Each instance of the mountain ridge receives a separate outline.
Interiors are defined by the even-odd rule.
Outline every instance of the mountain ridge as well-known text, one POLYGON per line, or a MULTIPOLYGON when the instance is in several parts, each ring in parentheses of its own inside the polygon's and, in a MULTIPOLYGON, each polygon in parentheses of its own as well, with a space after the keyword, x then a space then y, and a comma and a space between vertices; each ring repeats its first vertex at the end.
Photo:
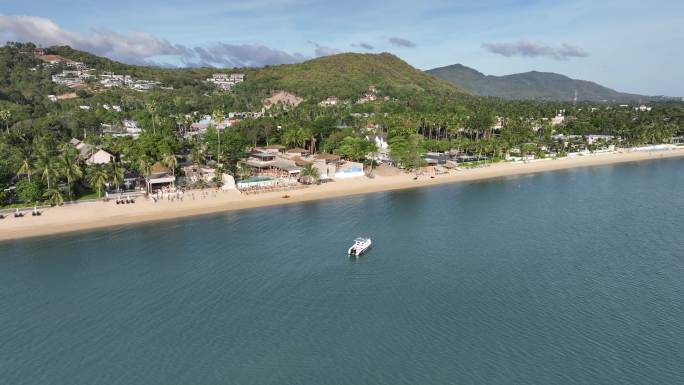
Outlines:
POLYGON ((425 71, 434 76, 458 85, 462 88, 481 96, 490 96, 516 100, 565 101, 571 101, 575 96, 575 90, 577 90, 579 101, 592 101, 625 102, 659 100, 667 99, 667 97, 642 95, 620 92, 591 81, 571 78, 565 75, 552 72, 534 71, 499 76, 491 75, 486 75, 470 67, 460 64, 455 64, 450 66, 438 67, 425 71))

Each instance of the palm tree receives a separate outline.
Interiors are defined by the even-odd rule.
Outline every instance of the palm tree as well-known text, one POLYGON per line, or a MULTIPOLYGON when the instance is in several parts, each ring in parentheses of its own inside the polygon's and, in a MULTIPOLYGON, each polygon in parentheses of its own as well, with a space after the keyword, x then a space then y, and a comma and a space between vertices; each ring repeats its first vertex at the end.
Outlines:
POLYGON ((43 196, 48 199, 49 202, 54 205, 60 205, 63 203, 64 199, 59 189, 60 188, 52 187, 48 189, 47 189, 44 194, 43 196))
POLYGON ((287 146, 295 146, 297 142, 297 139, 296 130, 292 129, 287 129, 282 133, 281 140, 282 143, 287 146))
POLYGON ((220 142, 221 137, 220 133, 219 126, 223 121, 224 119, 223 112, 219 110, 214 110, 212 114, 214 121, 216 131, 217 135, 218 144, 217 147, 217 162, 220 163, 221 155, 221 140, 220 142))
POLYGON ((27 156, 21 160, 20 167, 17 172, 16 175, 18 176, 26 174, 28 178, 29 183, 31 180, 32 170, 30 158, 27 156))
POLYGON ((6 128, 6 132, 9 133, 9 121, 11 117, 11 111, 9 110, 0 110, 0 120, 1 120, 6 123, 5 124, 6 128))
POLYGON ((192 148, 190 152, 189 156, 193 163, 198 166, 202 164, 204 164, 205 158, 205 150, 204 145, 199 143, 200 142, 196 142, 194 146, 192 148))
POLYGON ((175 171, 178 165, 178 159, 176 155, 172 154, 165 154, 164 156, 163 154, 162 162, 163 164, 171 169, 174 177, 175 177, 175 171))
POLYGON ((304 140, 309 142, 309 150, 310 154, 314 154, 315 150, 316 140, 316 138, 312 131, 308 129, 303 129, 302 136, 306 139, 304 140))
POLYGON ((319 180, 320 178, 320 173, 318 169, 312 164, 307 164, 302 167, 302 168, 300 172, 300 176, 303 177, 308 177, 315 181, 319 180))
POLYGON ((80 158, 78 152, 72 148, 65 148, 64 150, 57 160, 57 165, 59 174, 67 179, 69 198, 72 199, 73 185, 74 181, 82 177, 83 175, 79 162, 80 158))
POLYGON ((95 188, 99 196, 101 196, 102 189, 109 180, 109 175, 107 171, 103 165, 97 164, 90 167, 87 171, 87 179, 88 183, 91 187, 95 188))
POLYGON ((48 191, 52 186, 51 182, 55 180, 58 175, 58 169, 57 165, 54 160, 53 156, 44 148, 42 148, 37 159, 36 164, 36 170, 41 177, 42 181, 46 182, 48 191))
POLYGON ((124 171, 122 166, 120 162, 113 161, 110 165, 109 175, 111 178, 111 182, 116 185, 118 193, 120 186, 124 181, 124 171))
POLYGON ((248 179, 251 175, 251 169, 247 164, 246 162, 242 161, 239 165, 239 171, 238 169, 240 179, 243 180, 248 179))
POLYGON ((150 159, 146 157, 141 157, 138 161, 138 168, 141 173, 145 176, 149 176, 151 173, 152 163, 150 159))
POLYGON ((187 116, 184 114, 179 114, 175 117, 176 119, 176 123, 179 130, 182 137, 186 134, 188 128, 192 122, 191 118, 187 116))
POLYGON ((152 122, 153 128, 153 133, 156 133, 156 120, 158 119, 157 110, 157 105, 155 101, 154 100, 146 104, 145 107, 146 111, 150 114, 152 122))

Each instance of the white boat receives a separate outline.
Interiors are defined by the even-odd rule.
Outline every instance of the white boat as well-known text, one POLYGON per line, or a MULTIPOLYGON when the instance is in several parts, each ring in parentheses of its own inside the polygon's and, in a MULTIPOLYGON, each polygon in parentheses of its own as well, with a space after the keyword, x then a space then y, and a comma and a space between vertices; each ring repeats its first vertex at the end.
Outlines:
POLYGON ((371 238, 356 238, 353 245, 348 249, 348 255, 351 256, 357 257, 368 250, 372 244, 371 238))

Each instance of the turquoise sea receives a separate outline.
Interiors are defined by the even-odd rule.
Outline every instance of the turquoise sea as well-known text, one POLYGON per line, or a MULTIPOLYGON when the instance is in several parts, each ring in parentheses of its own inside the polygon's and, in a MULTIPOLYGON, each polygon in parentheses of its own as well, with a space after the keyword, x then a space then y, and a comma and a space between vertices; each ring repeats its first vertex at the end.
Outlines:
POLYGON ((684 384, 684 160, 676 159, 577 169, 275 207, 10 242, 0 243, 0 385, 186 384, 684 384), (375 247, 358 261, 348 259, 345 252, 355 236, 372 235, 375 247))

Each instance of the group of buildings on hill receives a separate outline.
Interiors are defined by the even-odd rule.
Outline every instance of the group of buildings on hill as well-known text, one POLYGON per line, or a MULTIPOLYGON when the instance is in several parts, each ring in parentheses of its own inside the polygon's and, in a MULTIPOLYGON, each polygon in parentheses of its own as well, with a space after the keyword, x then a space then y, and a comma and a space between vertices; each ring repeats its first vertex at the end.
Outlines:
POLYGON ((44 48, 36 48, 32 50, 22 50, 21 53, 26 54, 32 54, 43 62, 43 65, 50 67, 65 66, 62 72, 52 75, 51 79, 55 83, 74 89, 81 89, 86 87, 89 82, 97 80, 98 85, 104 88, 124 87, 140 91, 147 91, 157 89, 171 89, 171 87, 165 87, 161 82, 149 80, 136 79, 129 75, 118 74, 107 72, 96 75, 95 70, 84 63, 71 60, 63 57, 59 55, 47 54, 44 48))
POLYGON ((229 74, 221 73, 215 73, 211 77, 206 79, 206 82, 215 86, 218 90, 223 91, 230 91, 234 86, 243 82, 245 78, 245 73, 233 73, 229 74))
MULTIPOLYGON (((368 89, 354 102, 357 104, 364 104, 377 101, 378 100, 387 101, 391 100, 389 96, 379 97, 377 89, 375 85, 369 85, 368 89)), ((347 100, 342 100, 335 96, 330 96, 317 104, 320 106, 323 107, 331 107, 351 103, 347 100)))

